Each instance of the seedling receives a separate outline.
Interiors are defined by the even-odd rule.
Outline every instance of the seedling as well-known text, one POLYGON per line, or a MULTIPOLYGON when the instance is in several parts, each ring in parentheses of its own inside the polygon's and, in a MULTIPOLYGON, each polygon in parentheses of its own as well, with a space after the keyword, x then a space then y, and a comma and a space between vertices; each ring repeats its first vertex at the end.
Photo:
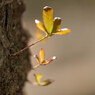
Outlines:
POLYGON ((35 79, 36 81, 32 83, 35 85, 41 86, 45 86, 49 85, 55 81, 50 79, 49 79, 42 81, 41 80, 43 76, 42 74, 36 74, 38 75, 34 74, 35 79))
POLYGON ((38 64, 33 69, 37 69, 39 66, 44 66, 52 62, 52 61, 56 59, 56 56, 54 56, 48 60, 45 60, 45 54, 44 54, 44 51, 42 47, 39 54, 39 57, 38 57, 38 55, 36 55, 34 56, 35 57, 38 64), (40 58, 39 58, 40 57, 40 58))
POLYGON ((38 20, 36 18, 35 22, 37 27, 41 30, 45 32, 46 36, 45 36, 41 39, 33 43, 19 51, 13 54, 9 54, 13 56, 14 56, 18 54, 23 52, 24 50, 28 49, 28 48, 33 46, 45 39, 54 35, 54 34, 65 35, 71 32, 71 30, 67 28, 64 28, 60 29, 61 23, 61 18, 59 17, 55 17, 53 20, 53 9, 51 7, 47 6, 46 5, 43 9, 43 20, 44 24, 38 20))

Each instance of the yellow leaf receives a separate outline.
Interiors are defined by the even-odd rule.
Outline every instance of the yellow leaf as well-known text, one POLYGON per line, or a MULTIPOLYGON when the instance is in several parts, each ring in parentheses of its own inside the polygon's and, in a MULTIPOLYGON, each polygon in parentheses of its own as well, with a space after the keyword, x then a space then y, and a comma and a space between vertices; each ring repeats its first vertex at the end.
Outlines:
POLYGON ((57 31, 55 31, 57 32, 52 34, 54 34, 65 35, 71 32, 71 30, 67 28, 62 28, 64 29, 61 29, 57 31))
POLYGON ((41 48, 39 56, 40 56, 41 63, 43 63, 44 59, 44 55, 45 57, 43 48, 41 48))
MULTIPOLYGON (((39 40, 43 38, 45 36, 43 35, 41 30, 37 29, 36 32, 36 38, 39 40)), ((47 40, 45 39, 41 41, 45 42, 47 40)))
POLYGON ((48 33, 51 33, 53 28, 53 9, 51 7, 47 6, 46 5, 43 9, 43 21, 45 26, 48 33))
POLYGON ((38 56, 36 54, 35 57, 37 61, 38 64, 40 64, 40 61, 38 56))
POLYGON ((55 17, 54 20, 54 24, 52 33, 55 33, 59 28, 60 30, 61 22, 61 18, 59 17, 55 17))
POLYGON ((35 22, 37 27, 41 30, 45 32, 46 32, 46 30, 43 24, 43 23, 36 19, 35 22))
POLYGON ((48 79, 49 80, 45 80, 39 83, 41 84, 38 85, 42 86, 46 86, 49 85, 54 82, 54 80, 48 79))
POLYGON ((49 79, 42 81, 41 80, 43 76, 42 74, 38 74, 36 75, 34 74, 37 84, 37 85, 42 86, 46 86, 52 83, 53 82, 55 81, 49 79))
POLYGON ((34 74, 37 84, 40 84, 41 80, 41 78, 44 76, 41 74, 36 74, 38 75, 34 74))

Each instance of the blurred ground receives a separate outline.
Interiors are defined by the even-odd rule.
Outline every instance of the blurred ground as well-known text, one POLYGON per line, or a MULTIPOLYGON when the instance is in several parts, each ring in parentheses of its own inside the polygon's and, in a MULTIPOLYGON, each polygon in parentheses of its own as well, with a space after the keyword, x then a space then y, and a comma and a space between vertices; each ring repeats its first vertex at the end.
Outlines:
MULTIPOLYGON (((34 36, 36 28, 36 26, 34 22, 35 19, 38 19, 42 21, 42 8, 47 5, 52 7, 54 10, 54 16, 58 16, 62 18, 62 27, 67 27, 71 29, 72 31, 71 33, 65 36, 55 36, 47 40, 46 43, 41 43, 29 49, 31 50, 33 54, 38 53, 41 47, 43 47, 46 53, 46 57, 47 59, 52 56, 55 55, 57 56, 57 60, 56 60, 51 64, 45 67, 43 67, 39 68, 36 72, 38 72, 43 73, 44 77, 44 79, 46 78, 50 78, 55 80, 55 82, 49 86, 45 87, 42 87, 34 86, 28 83, 26 83, 24 90, 25 91, 27 95, 95 95, 95 0, 25 0, 26 6, 27 8, 25 13, 24 14, 23 19, 24 27, 28 30, 31 35, 33 35, 29 43, 32 43, 34 40, 34 36)), ((32 76, 33 72, 30 72, 28 78, 28 79, 32 81, 33 77, 32 76)), ((31 56, 32 62, 34 65, 36 61, 31 56)))

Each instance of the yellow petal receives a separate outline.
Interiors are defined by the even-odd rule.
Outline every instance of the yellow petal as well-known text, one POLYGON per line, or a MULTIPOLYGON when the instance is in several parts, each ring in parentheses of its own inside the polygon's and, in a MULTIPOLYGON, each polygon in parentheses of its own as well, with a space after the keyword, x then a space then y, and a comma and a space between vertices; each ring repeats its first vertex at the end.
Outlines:
POLYGON ((43 24, 43 23, 36 19, 35 22, 37 27, 41 30, 45 32, 46 32, 46 30, 43 24))
POLYGON ((59 28, 60 30, 61 22, 61 18, 59 17, 55 17, 54 20, 54 24, 52 33, 56 32, 59 28))
POLYGON ((53 9, 51 7, 47 6, 46 5, 43 9, 43 21, 45 26, 48 33, 51 33, 53 28, 53 9))
POLYGON ((43 48, 41 48, 39 56, 40 56, 41 64, 44 60, 44 55, 45 57, 44 52, 43 48))
POLYGON ((57 31, 55 31, 57 32, 53 34, 65 35, 71 32, 71 30, 67 28, 62 28, 64 29, 61 29, 57 31))

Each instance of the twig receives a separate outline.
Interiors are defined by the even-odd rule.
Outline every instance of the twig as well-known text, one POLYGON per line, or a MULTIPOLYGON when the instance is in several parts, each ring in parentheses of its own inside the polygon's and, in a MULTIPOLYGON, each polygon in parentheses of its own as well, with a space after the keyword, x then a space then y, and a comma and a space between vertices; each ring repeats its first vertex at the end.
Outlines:
POLYGON ((42 65, 40 64, 39 64, 35 66, 34 65, 33 70, 34 70, 40 67, 42 65))
POLYGON ((31 44, 17 52, 13 54, 9 54, 12 56, 14 56, 20 53, 21 53, 26 50, 30 47, 35 45, 45 39, 49 37, 48 36, 47 34, 46 36, 39 40, 31 44))

